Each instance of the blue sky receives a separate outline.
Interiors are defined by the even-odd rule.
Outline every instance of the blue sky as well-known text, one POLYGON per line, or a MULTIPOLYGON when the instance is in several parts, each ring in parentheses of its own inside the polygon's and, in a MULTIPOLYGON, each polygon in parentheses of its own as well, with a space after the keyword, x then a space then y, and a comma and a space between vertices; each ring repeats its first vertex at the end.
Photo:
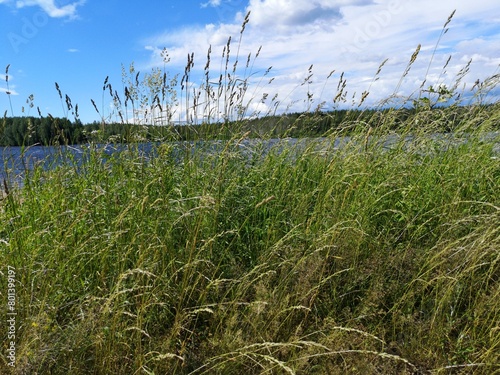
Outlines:
MULTIPOLYGON (((325 101, 325 108, 331 108, 340 75, 344 72, 350 97, 358 98, 365 89, 371 92, 365 104, 374 105, 393 94, 408 95, 417 90, 425 77, 426 85, 451 84, 456 80, 456 74, 472 59, 470 71, 463 81, 468 92, 475 82, 500 73, 500 8, 497 0, 456 1, 411 0, 184 0, 180 1, 160 0, 141 1, 135 0, 0 0, 0 111, 11 113, 4 72, 9 63, 9 85, 14 115, 30 114, 38 116, 37 106, 43 115, 66 116, 65 111, 55 87, 57 81, 63 95, 69 95, 73 104, 78 104, 80 117, 84 123, 100 119, 89 100, 95 101, 106 119, 114 119, 110 97, 102 95, 103 81, 108 76, 114 90, 123 91, 121 68, 133 62, 136 70, 144 74, 156 67, 164 68, 160 52, 166 47, 170 58, 166 68, 171 75, 183 74, 187 54, 194 52, 193 85, 201 84, 208 48, 211 44, 213 76, 218 78, 221 54, 229 36, 237 41, 245 14, 251 12, 240 49, 241 59, 263 47, 255 63, 248 94, 258 99, 266 92, 270 98, 278 94, 281 111, 300 111, 307 108, 307 92, 312 93, 315 105, 325 101), (408 75, 399 83, 407 63, 418 44, 422 45, 419 57, 408 75), (430 65, 431 56, 444 23, 455 8, 455 13, 430 65), (377 81, 372 80, 379 65, 388 58, 377 81), (30 94, 34 96, 34 108, 29 110, 26 101, 30 94), (306 85, 300 85, 308 75, 311 64, 313 76, 306 85), (453 56, 444 72, 442 68, 449 56, 453 56), (274 67, 263 80, 263 74, 270 66, 274 67)), ((254 99, 249 106, 253 112, 265 113, 272 104, 254 99)), ((236 42, 232 48, 234 54, 237 47, 236 42)))

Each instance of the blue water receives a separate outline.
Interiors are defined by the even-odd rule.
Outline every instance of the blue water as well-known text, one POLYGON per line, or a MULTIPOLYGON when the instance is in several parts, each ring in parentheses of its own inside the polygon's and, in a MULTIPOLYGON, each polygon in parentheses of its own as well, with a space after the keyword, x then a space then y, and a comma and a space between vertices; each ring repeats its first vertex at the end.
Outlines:
MULTIPOLYGON (((154 157, 155 144, 151 143, 127 145, 120 144, 63 146, 34 146, 25 148, 19 147, 0 147, 0 162, 2 162, 0 178, 0 192, 4 180, 11 185, 22 186, 24 177, 37 166, 47 169, 53 168, 64 162, 69 162, 78 167, 89 154, 88 151, 90 147, 100 152, 101 157, 105 159, 117 152, 123 151, 133 147, 143 153, 146 158, 154 157)), ((279 152, 287 146, 295 146, 300 149, 306 147, 313 141, 315 145, 314 150, 318 152, 329 148, 331 140, 325 138, 303 139, 288 138, 284 139, 270 139, 266 140, 246 139, 236 145, 240 153, 250 159, 255 152, 262 156, 268 151, 273 148, 279 152)), ((181 161, 186 152, 191 152, 201 147, 205 153, 214 153, 221 152, 227 145, 227 141, 199 141, 195 142, 175 142, 171 143, 174 158, 181 161)), ((458 139, 449 134, 436 134, 430 137, 440 142, 441 147, 447 148, 451 145, 455 145, 466 142, 465 138, 458 139)), ((482 135, 483 141, 494 143, 494 152, 497 156, 500 152, 500 132, 493 132, 482 135)), ((397 134, 374 140, 385 148, 390 148, 399 143, 401 139, 397 134)), ((342 137, 334 140, 334 149, 338 149, 346 146, 363 148, 352 143, 350 137, 342 137)), ((408 146, 414 138, 407 136, 404 141, 408 146)))
MULTIPOLYGON (((91 146, 87 145, 78 145, 76 146, 46 146, 18 147, 0 147, 0 160, 2 163, 0 181, 3 186, 3 180, 7 181, 10 185, 16 185, 21 186, 23 183, 24 176, 34 170, 35 167, 41 167, 46 170, 56 167, 64 162, 68 162, 77 166, 81 164, 85 158, 89 155, 88 151, 91 146)), ((96 145, 91 147, 100 152, 103 158, 124 150, 129 146, 126 145, 96 145)), ((152 149, 152 144, 146 144, 138 145, 145 152, 150 153, 152 149)))
MULTIPOLYGON (((78 167, 89 155, 89 148, 99 152, 103 159, 109 158, 115 153, 124 151, 131 147, 140 152, 147 158, 154 157, 157 144, 151 143, 143 143, 130 145, 122 144, 81 145, 71 146, 34 146, 25 148, 19 147, 0 147, 0 160, 2 164, 0 178, 0 192, 4 179, 10 185, 22 186, 24 177, 38 166, 48 170, 65 162, 78 167)), ((266 140, 246 139, 235 145, 239 153, 250 160, 253 154, 258 153, 261 157, 274 147, 279 151, 287 145, 306 146, 312 139, 300 139, 288 138, 286 139, 270 139, 266 140)), ((172 148, 171 154, 175 162, 182 162, 186 153, 192 153, 201 149, 204 154, 212 154, 222 152, 227 146, 227 141, 187 141, 169 143, 172 148)), ((339 145, 343 142, 336 139, 335 144, 339 145)))

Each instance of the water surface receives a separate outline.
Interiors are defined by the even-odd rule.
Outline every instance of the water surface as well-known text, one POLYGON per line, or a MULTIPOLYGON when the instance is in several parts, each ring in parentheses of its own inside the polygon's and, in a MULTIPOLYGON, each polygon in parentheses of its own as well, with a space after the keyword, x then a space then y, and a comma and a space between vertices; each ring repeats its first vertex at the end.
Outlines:
MULTIPOLYGON (((107 157, 132 147, 137 149, 147 157, 155 157, 154 151, 159 143, 143 143, 134 145, 116 144, 61 146, 4 147, 0 147, 0 161, 2 162, 0 178, 2 188, 4 180, 11 185, 22 186, 24 176, 38 166, 47 169, 54 168, 66 161, 70 161, 74 165, 80 165, 89 154, 89 147, 101 152, 103 158, 107 157)), ((257 152, 261 157, 272 149, 279 152, 291 146, 299 150, 314 144, 313 150, 320 153, 325 150, 331 150, 331 141, 335 150, 345 147, 365 148, 359 142, 355 143, 350 137, 339 137, 334 139, 318 138, 253 139, 245 139, 237 144, 237 150, 244 156, 250 158, 257 152)), ((186 152, 193 153, 201 148, 205 153, 211 154, 221 152, 227 146, 227 141, 187 141, 185 142, 171 142, 173 157, 180 161, 186 152)), ((400 145, 402 139, 405 147, 409 147, 416 139, 410 135, 403 138, 396 134, 381 138, 370 137, 369 142, 375 142, 387 150, 400 145)), ((436 141, 442 149, 467 142, 467 137, 463 136, 459 138, 452 134, 434 134, 429 137, 436 141)), ((492 132, 481 135, 481 140, 492 143, 496 155, 500 154, 500 132, 492 132)))

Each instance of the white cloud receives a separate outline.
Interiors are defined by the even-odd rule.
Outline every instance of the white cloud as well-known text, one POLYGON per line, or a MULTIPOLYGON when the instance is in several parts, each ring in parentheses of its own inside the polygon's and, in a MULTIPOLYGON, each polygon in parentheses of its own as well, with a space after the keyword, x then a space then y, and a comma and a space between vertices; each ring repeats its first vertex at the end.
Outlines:
POLYGON ((252 22, 257 27, 277 30, 275 29, 297 31, 303 26, 320 25, 324 27, 330 27, 342 18, 341 9, 343 6, 368 5, 374 2, 370 0, 292 0, 250 0, 248 8, 252 13, 252 22))
POLYGON ((16 96, 20 94, 17 92, 12 88, 12 87, 8 90, 5 88, 0 88, 0 92, 5 93, 5 95, 8 91, 9 92, 9 96, 10 95, 16 96))
POLYGON ((21 8, 29 6, 38 6, 51 17, 56 18, 65 18, 63 17, 73 18, 77 16, 77 7, 83 5, 86 0, 81 0, 59 7, 55 4, 55 0, 16 0, 16 8, 21 8))
POLYGON ((8 88, 7 90, 6 75, 4 74, 0 74, 0 81, 4 87, 0 87, 0 93, 5 94, 9 93, 11 95, 16 96, 20 94, 15 90, 16 86, 16 85, 11 82, 16 79, 15 78, 9 71, 8 78, 9 76, 9 83, 8 88))
POLYGON ((213 7, 217 7, 221 5, 221 0, 209 0, 208 2, 204 3, 201 4, 201 7, 205 8, 210 6, 213 7))
MULTIPOLYGON (((464 80, 472 85, 476 79, 483 79, 498 72, 500 39, 500 30, 497 21, 500 17, 497 0, 477 0, 473 2, 422 0, 418 2, 398 0, 250 0, 244 12, 251 11, 249 23, 246 27, 240 49, 240 66, 244 65, 247 54, 254 55, 261 45, 262 50, 255 64, 252 79, 258 87, 248 89, 258 99, 265 91, 271 97, 277 92, 285 107, 301 110, 308 91, 318 103, 324 99, 331 104, 342 72, 347 80, 348 102, 355 92, 358 100, 364 90, 371 90, 367 103, 375 104, 396 92, 407 95, 418 90, 425 78, 426 85, 444 83, 453 84, 459 71, 469 59, 474 59, 469 74, 464 80), (402 77, 412 54, 420 43, 422 49, 407 76, 402 77), (447 26, 449 30, 435 47, 445 23, 455 8, 456 13, 447 26), (313 75, 308 84, 302 85, 311 63, 313 75), (384 59, 388 59, 376 81, 373 77, 384 59), (268 77, 262 78, 263 72, 272 65, 273 69, 268 77), (451 54, 452 58, 447 67, 442 69, 451 54), (275 78, 271 85, 266 84, 271 77, 275 78), (332 71, 336 70, 327 82, 326 78, 332 71)), ((144 42, 153 51, 149 65, 161 66, 158 52, 165 46, 169 52, 173 71, 184 66, 188 52, 195 52, 195 70, 203 71, 208 45, 212 46, 211 70, 220 69, 220 56, 229 35, 233 38, 231 53, 235 56, 244 13, 234 14, 234 22, 197 28, 188 28, 155 36, 144 42)))

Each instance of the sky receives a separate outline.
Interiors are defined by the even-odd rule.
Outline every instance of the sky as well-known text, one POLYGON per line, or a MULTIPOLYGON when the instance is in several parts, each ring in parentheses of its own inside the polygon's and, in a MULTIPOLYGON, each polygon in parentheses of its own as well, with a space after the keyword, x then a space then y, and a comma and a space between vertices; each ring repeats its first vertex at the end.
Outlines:
MULTIPOLYGON (((298 112, 318 107, 327 110, 360 103, 363 92, 370 91, 362 106, 378 106, 392 96, 405 97, 419 91, 425 79, 424 88, 444 84, 451 88, 470 60, 470 65, 458 88, 466 95, 473 95, 475 81, 485 82, 500 73, 500 7, 497 0, 243 0, 12 0, 0 0, 0 112, 9 115, 38 115, 73 118, 65 103, 65 95, 69 97, 73 106, 78 103, 79 118, 84 122, 118 119, 109 93, 102 94, 105 77, 122 98, 126 83, 122 82, 122 67, 128 70, 132 63, 141 77, 157 68, 167 72, 170 78, 183 76, 188 54, 195 53, 190 80, 193 89, 201 87, 209 46, 211 50, 210 80, 217 81, 222 68, 224 46, 231 35, 231 59, 240 56, 236 77, 249 83, 244 100, 249 116, 270 112, 298 112), (346 103, 334 102, 341 79, 346 81, 346 103), (406 66, 420 44, 419 56, 405 75, 406 66), (163 49, 167 50, 169 59, 166 65, 162 56, 163 49), (252 57, 250 67, 244 70, 248 54, 252 57), (242 25, 249 11, 249 19, 241 35, 242 25), (55 82, 64 96, 61 101, 55 82), (101 113, 95 112, 92 99, 101 113), (445 23, 448 30, 442 35, 445 23), (5 74, 8 65, 8 83, 5 74)), ((185 115, 181 108, 174 108, 176 120, 182 121, 185 115)), ((500 93, 496 87, 489 96, 497 99, 500 93)))

